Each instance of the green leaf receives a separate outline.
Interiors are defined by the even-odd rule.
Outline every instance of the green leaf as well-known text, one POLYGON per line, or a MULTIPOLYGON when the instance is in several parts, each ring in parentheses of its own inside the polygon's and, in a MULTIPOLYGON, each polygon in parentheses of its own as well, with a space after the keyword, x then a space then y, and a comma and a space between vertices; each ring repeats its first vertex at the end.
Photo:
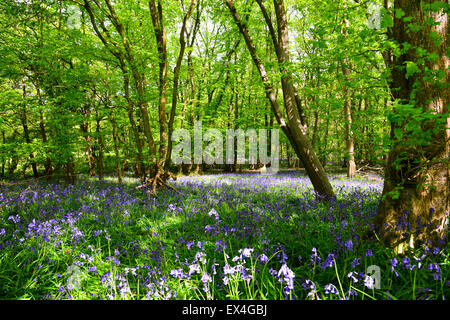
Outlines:
POLYGON ((405 17, 405 12, 401 9, 395 9, 395 17, 399 19, 401 19, 404 15, 405 17))
POLYGON ((417 73, 420 73, 421 71, 417 64, 411 61, 407 61, 405 62, 406 66, 406 76, 405 74, 406 79, 407 79, 413 75, 417 73))
POLYGON ((403 18, 403 21, 406 23, 410 22, 412 19, 412 17, 410 16, 403 18))

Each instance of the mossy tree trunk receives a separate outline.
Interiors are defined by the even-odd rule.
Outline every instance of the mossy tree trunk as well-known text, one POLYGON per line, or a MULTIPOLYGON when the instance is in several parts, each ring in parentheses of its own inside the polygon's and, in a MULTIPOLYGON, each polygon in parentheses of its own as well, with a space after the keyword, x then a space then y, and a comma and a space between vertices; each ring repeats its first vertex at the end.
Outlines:
POLYGON ((450 118, 448 118, 448 107, 450 102, 449 77, 448 69, 450 65, 447 51, 449 46, 448 14, 441 9, 445 1, 421 1, 399 0, 394 3, 394 17, 392 29, 388 29, 388 37, 399 45, 396 55, 392 56, 387 60, 392 66, 390 88, 395 101, 393 113, 390 115, 392 144, 385 170, 385 182, 382 197, 375 220, 375 229, 385 244, 394 247, 401 253, 409 246, 413 247, 425 243, 439 246, 440 240, 447 233, 450 195, 449 158, 450 118))

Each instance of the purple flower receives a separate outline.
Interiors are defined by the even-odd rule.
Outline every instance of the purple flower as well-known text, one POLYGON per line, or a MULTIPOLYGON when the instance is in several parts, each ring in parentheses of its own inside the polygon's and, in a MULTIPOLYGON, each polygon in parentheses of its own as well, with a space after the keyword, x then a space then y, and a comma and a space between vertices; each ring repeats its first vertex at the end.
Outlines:
POLYGON ((364 279, 364 284, 367 288, 372 289, 374 288, 375 281, 374 280, 372 277, 366 275, 364 279))
POLYGON ((313 253, 311 256, 313 264, 316 264, 316 261, 320 263, 321 259, 319 255, 318 257, 317 250, 314 246, 312 249, 313 253))
POLYGON ((324 287, 325 291, 325 294, 330 294, 330 293, 334 294, 338 294, 338 290, 337 289, 333 284, 330 283, 328 284, 324 287))
POLYGON ((114 263, 116 266, 120 265, 120 262, 117 258, 113 257, 111 259, 114 263))
POLYGON ((295 276, 294 272, 290 269, 288 267, 286 264, 283 264, 278 273, 278 277, 279 277, 281 281, 281 276, 285 277, 283 278, 284 282, 288 285, 286 286, 291 290, 295 289, 294 288, 293 280, 295 276))
POLYGON ((194 273, 200 273, 200 266, 196 263, 189 266, 189 275, 193 274, 194 273))
POLYGON ((334 254, 330 253, 329 253, 327 257, 322 266, 322 269, 326 269, 328 267, 333 267, 334 265, 335 259, 334 254))
POLYGON ((348 251, 352 251, 353 249, 353 243, 351 239, 349 240, 345 243, 345 247, 348 251))
POLYGON ((266 263, 270 260, 268 258, 265 254, 261 254, 259 257, 259 261, 262 263, 266 263))
POLYGON ((97 269, 95 265, 91 266, 88 270, 90 272, 94 273, 98 273, 97 269))
POLYGON ((236 268, 234 267, 232 267, 228 264, 226 264, 223 268, 224 274, 232 274, 236 272, 236 268))
POLYGON ((206 254, 203 252, 202 251, 198 251, 195 256, 194 261, 195 262, 199 261, 203 264, 206 264, 206 254))
POLYGON ((352 268, 353 268, 358 265, 360 265, 360 260, 359 262, 360 258, 355 258, 352 262, 352 266, 351 264, 352 268))
POLYGON ((214 208, 207 214, 211 217, 212 216, 214 216, 216 220, 219 220, 219 215, 215 209, 214 208))
POLYGON ((245 249, 240 249, 239 252, 241 254, 245 257, 247 257, 247 258, 251 256, 251 255, 254 250, 255 249, 249 248, 243 248, 245 249))
POLYGON ((410 261, 408 257, 406 257, 402 260, 402 264, 405 269, 409 268, 410 266, 410 261))
POLYGON ((398 276, 397 270, 396 272, 395 270, 396 265, 397 267, 398 262, 399 261, 395 258, 394 258, 390 260, 391 266, 391 271, 392 273, 393 271, 396 276, 397 278, 398 276))
POLYGON ((209 276, 209 274, 205 272, 205 273, 202 274, 202 276, 201 280, 205 286, 206 285, 208 285, 206 284, 212 282, 212 278, 210 274, 209 276))
POLYGON ((96 230, 93 235, 96 237, 100 235, 103 231, 104 230, 96 230))
POLYGON ((303 286, 305 289, 309 287, 311 289, 309 293, 307 295, 310 299, 314 299, 316 297, 316 293, 317 291, 316 286, 314 282, 308 279, 303 283, 303 286))
POLYGON ((170 275, 174 277, 175 278, 182 279, 184 275, 183 269, 179 268, 180 269, 175 269, 171 270, 170 275))
POLYGON ((347 278, 352 278, 355 283, 358 282, 358 279, 355 277, 353 272, 350 272, 347 276, 349 277, 347 278))

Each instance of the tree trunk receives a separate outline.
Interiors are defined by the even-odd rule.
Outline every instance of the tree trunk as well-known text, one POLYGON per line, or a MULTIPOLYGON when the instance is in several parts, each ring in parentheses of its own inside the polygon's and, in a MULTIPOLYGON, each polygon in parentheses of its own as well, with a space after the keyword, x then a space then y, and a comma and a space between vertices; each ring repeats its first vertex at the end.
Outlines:
POLYGON ((172 97, 172 104, 169 121, 168 128, 168 136, 169 136, 167 149, 167 153, 165 159, 164 168, 167 172, 171 161, 172 147, 172 141, 171 137, 173 132, 173 127, 176 111, 178 95, 179 75, 184 54, 186 46, 185 34, 186 30, 187 22, 192 13, 196 3, 196 0, 191 0, 191 3, 186 14, 185 15, 183 20, 183 24, 179 35, 180 47, 179 56, 178 54, 176 65, 173 72, 174 76, 173 82, 172 97))
POLYGON ((120 157, 119 144, 117 130, 117 125, 114 116, 114 112, 111 112, 110 117, 110 119, 112 127, 112 133, 116 158, 116 167, 119 185, 123 183, 122 174, 121 161, 120 157))
POLYGON ((450 90, 448 90, 450 60, 446 53, 449 43, 448 15, 441 10, 437 12, 426 12, 423 5, 435 2, 431 0, 421 1, 397 0, 394 8, 403 10, 405 17, 412 17, 411 23, 420 26, 420 30, 408 28, 408 23, 395 17, 393 28, 388 31, 388 37, 396 42, 403 49, 402 54, 386 59, 393 62, 390 87, 394 99, 399 99, 399 103, 394 109, 391 124, 391 138, 393 142, 385 169, 385 181, 382 198, 374 222, 375 230, 386 245, 395 247, 397 252, 402 253, 408 246, 413 247, 426 242, 437 246, 447 233, 450 195, 449 160, 449 148, 450 128, 450 118, 445 119, 443 115, 447 113, 450 100, 450 90), (422 60, 415 48, 421 48, 434 55, 433 59, 422 60), (439 78, 429 76, 429 70, 440 70, 443 76, 439 78), (407 74, 409 63, 415 63, 419 71, 407 74), (408 110, 405 105, 414 110, 414 117, 410 114, 402 117, 408 110), (436 26, 429 25, 430 20, 436 22, 436 26), (439 115, 444 124, 437 121, 439 115), (442 41, 435 41, 438 35, 442 41), (410 48, 403 47, 407 43, 410 48))
POLYGON ((167 99, 166 95, 167 91, 167 59, 166 36, 163 20, 162 6, 160 0, 156 5, 155 0, 149 0, 149 7, 154 28, 154 32, 156 40, 159 62, 159 77, 158 81, 159 95, 159 102, 158 106, 160 131, 159 161, 157 164, 157 171, 161 171, 164 167, 164 163, 166 159, 168 135, 168 126, 166 112, 166 103, 167 99))
MULTIPOLYGON (((29 133, 28 122, 27 118, 26 99, 26 86, 24 81, 23 86, 23 106, 21 112, 21 121, 24 133, 24 137, 27 144, 31 144, 31 139, 29 133)), ((34 154, 31 152, 29 156, 33 172, 34 177, 37 178, 38 176, 37 166, 35 161, 34 158, 34 154)))
POLYGON ((346 144, 347 158, 346 156, 347 176, 349 178, 354 178, 356 175, 356 167, 354 151, 354 139, 352 129, 352 118, 351 103, 351 99, 349 96, 348 88, 346 88, 344 93, 345 97, 344 106, 345 126, 346 144))
MULTIPOLYGON (((6 159, 5 154, 2 154, 1 159, 1 170, 0 177, 3 178, 5 177, 5 167, 6 159)), ((2 141, 3 145, 6 145, 5 131, 3 129, 2 131, 2 141)))
POLYGON ((136 172, 138 176, 143 181, 145 177, 145 165, 143 160, 144 158, 143 153, 144 143, 141 138, 138 129, 134 116, 134 104, 130 96, 129 87, 129 77, 125 68, 124 62, 122 66, 123 78, 123 85, 124 89, 125 97, 127 101, 127 107, 126 105, 128 117, 131 127, 137 151, 136 156, 136 172))
POLYGON ((91 137, 89 133, 88 122, 88 113, 87 106, 82 112, 84 117, 84 121, 83 122, 80 126, 81 131, 86 144, 85 154, 87 157, 87 161, 89 168, 89 174, 91 177, 96 176, 96 161, 93 148, 91 144, 91 137))
MULTIPOLYGON (((118 60, 124 78, 123 82, 125 96, 127 103, 127 109, 128 115, 134 136, 137 148, 137 173, 142 181, 145 179, 146 171, 143 155, 143 150, 145 142, 141 139, 137 125, 134 119, 134 103, 131 98, 129 90, 129 80, 128 69, 125 60, 129 63, 138 97, 138 106, 141 112, 141 115, 144 126, 144 134, 149 146, 149 154, 153 161, 156 156, 156 149, 151 132, 143 83, 143 79, 135 63, 133 54, 132 54, 130 45, 126 36, 124 27, 120 22, 109 0, 105 0, 110 13, 108 17, 118 32, 121 37, 124 49, 119 48, 118 44, 111 38, 104 25, 103 20, 97 25, 97 19, 93 8, 88 0, 84 0, 84 6, 90 18, 93 29, 98 37, 104 45, 118 60), (98 27, 99 24, 104 33, 102 33, 98 27)), ((107 9, 102 8, 99 2, 95 2, 98 8, 103 11, 107 9)))
MULTIPOLYGON (((44 147, 48 144, 48 140, 44 121, 44 116, 42 111, 40 111, 40 119, 39 124, 42 141, 44 145, 44 147)), ((45 170, 45 174, 47 177, 49 179, 53 173, 53 167, 51 158, 48 156, 44 165, 45 170)), ((39 105, 43 105, 41 94, 39 77, 37 74, 35 82, 39 105)), ((48 152, 48 150, 45 151, 48 152)))
MULTIPOLYGON (((282 70, 282 83, 284 103, 288 118, 288 122, 285 121, 280 108, 276 99, 266 71, 261 61, 257 55, 255 47, 250 37, 246 28, 242 23, 237 13, 232 0, 225 0, 236 23, 246 43, 253 61, 259 72, 265 88, 266 95, 270 102, 274 113, 281 128, 290 141, 297 154, 303 163, 313 185, 320 199, 328 200, 334 197, 334 193, 324 170, 317 156, 305 131, 305 127, 301 124, 300 117, 297 106, 295 103, 295 94, 292 85, 288 85, 293 81, 285 67, 282 70)), ((277 16, 279 39, 278 38, 281 62, 289 62, 289 52, 286 13, 284 9, 284 5, 282 1, 274 1, 277 16)))
MULTIPOLYGON (((347 154, 346 156, 347 178, 354 178, 356 175, 356 167, 354 151, 354 139, 352 129, 352 100, 350 96, 350 90, 348 86, 348 82, 350 81, 350 77, 349 62, 347 57, 345 57, 342 64, 341 64, 344 77, 345 77, 343 86, 344 96, 344 110, 345 124, 346 146, 346 150, 347 154)), ((348 34, 347 29, 349 23, 347 19, 344 19, 344 28, 343 32, 345 38, 348 34)))
POLYGON ((97 110, 96 119, 96 126, 97 146, 98 153, 97 156, 97 160, 98 178, 101 182, 104 178, 104 151, 103 153, 104 147, 103 140, 100 125, 101 120, 99 117, 98 112, 97 110))

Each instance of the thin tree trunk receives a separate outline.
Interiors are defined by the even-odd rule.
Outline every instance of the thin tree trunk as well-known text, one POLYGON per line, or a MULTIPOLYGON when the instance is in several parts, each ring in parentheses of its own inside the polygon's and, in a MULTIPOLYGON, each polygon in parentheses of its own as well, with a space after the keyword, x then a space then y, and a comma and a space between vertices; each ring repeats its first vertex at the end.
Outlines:
MULTIPOLYGON (((349 63, 348 59, 346 56, 341 64, 343 73, 345 78, 343 86, 344 94, 344 113, 345 125, 346 145, 346 149, 347 153, 346 157, 347 177, 350 178, 354 178, 356 175, 356 166, 354 152, 354 139, 352 129, 352 100, 350 96, 350 90, 347 83, 350 79, 350 71, 348 67, 349 63)), ((343 32, 345 38, 348 34, 347 29, 349 24, 347 19, 344 19, 344 28, 343 32)))
MULTIPOLYGON (((144 124, 144 134, 147 139, 149 147, 149 155, 155 161, 156 149, 151 132, 143 84, 143 80, 134 62, 134 57, 131 53, 131 48, 126 37, 123 25, 119 22, 114 10, 108 0, 105 0, 108 6, 110 13, 109 18, 122 38, 122 42, 124 46, 124 50, 120 49, 119 45, 111 38, 104 25, 103 20, 97 25, 96 17, 89 1, 84 0, 84 6, 90 18, 93 29, 98 37, 104 45, 117 59, 123 74, 123 83, 125 95, 127 102, 127 111, 137 147, 137 173, 141 180, 145 181, 146 171, 144 162, 143 151, 145 142, 141 140, 137 124, 134 119, 134 103, 131 98, 129 90, 129 80, 128 69, 125 63, 125 59, 130 65, 135 84, 136 91, 138 95, 138 104, 144 124), (102 33, 98 27, 99 24, 104 33, 102 33)), ((104 10, 97 1, 96 4, 101 10, 104 10)))
POLYGON ((180 47, 179 56, 178 54, 176 65, 173 72, 174 76, 173 83, 172 100, 172 104, 169 121, 168 128, 168 134, 169 138, 168 141, 167 152, 165 160, 165 170, 167 171, 169 167, 171 161, 172 147, 172 139, 171 139, 176 111, 178 95, 179 75, 183 58, 184 56, 186 45, 185 35, 187 22, 193 11, 197 0, 191 0, 191 3, 186 14, 185 15, 183 20, 183 24, 179 35, 180 47))
MULTIPOLYGON (((3 153, 1 157, 1 170, 0 177, 3 178, 5 177, 5 166, 6 160, 5 153, 3 153)), ((6 131, 2 130, 2 139, 3 145, 6 145, 6 141, 5 132, 6 131)))
POLYGON ((167 59, 166 36, 163 20, 162 6, 160 0, 156 5, 155 0, 149 0, 149 7, 154 28, 154 32, 157 44, 157 48, 159 59, 159 79, 158 83, 159 93, 159 102, 158 106, 160 131, 159 161, 157 164, 157 171, 161 171, 165 167, 164 163, 166 159, 168 135, 168 126, 166 113, 167 91, 167 59))
POLYGON ((129 87, 129 77, 126 71, 124 63, 122 67, 123 77, 123 84, 125 96, 127 103, 126 107, 128 116, 137 150, 136 157, 136 172, 142 181, 145 179, 145 172, 146 168, 143 160, 144 158, 143 153, 144 143, 141 139, 136 122, 134 118, 134 104, 130 96, 129 87))
POLYGON ((111 112, 110 116, 110 120, 112 127, 112 133, 116 158, 116 167, 119 185, 123 183, 122 174, 121 160, 120 158, 119 141, 117 131, 117 126, 114 115, 114 112, 111 112))
POLYGON ((103 140, 101 130, 100 121, 101 123, 101 118, 99 117, 98 110, 96 110, 96 126, 97 146, 98 153, 97 157, 97 161, 98 177, 99 181, 102 181, 104 178, 104 151, 103 153, 104 147, 103 140))
MULTIPOLYGON (((257 56, 256 49, 248 33, 246 28, 242 23, 237 13, 232 0, 225 0, 236 23, 245 40, 251 56, 259 72, 264 85, 267 97, 271 103, 272 109, 282 130, 287 136, 299 157, 302 161, 313 185, 320 199, 328 200, 334 197, 334 193, 324 170, 313 148, 309 139, 306 135, 305 129, 300 120, 297 106, 295 103, 295 96, 293 88, 290 84, 292 80, 286 69, 282 69, 282 82, 284 102, 288 117, 288 123, 286 123, 276 99, 266 71, 261 61, 257 56)), ((277 17, 279 40, 280 60, 283 62, 289 62, 289 54, 288 37, 286 15, 283 2, 274 1, 277 17)))
MULTIPOLYGON (((26 86, 24 81, 22 88, 23 90, 23 104, 21 112, 21 117, 20 117, 24 133, 24 137, 27 144, 31 144, 31 139, 29 133, 28 122, 27 118, 26 99, 26 86)), ((31 152, 29 155, 34 177, 37 178, 38 176, 37 166, 35 161, 34 158, 34 154, 31 152)))
MULTIPOLYGON (((47 146, 48 142, 48 140, 45 125, 43 112, 41 110, 40 112, 40 119, 39 123, 40 131, 42 139, 44 146, 47 146)), ((47 157, 44 166, 45 170, 45 174, 49 179, 53 173, 53 169, 51 157, 47 157)), ((39 105, 43 105, 40 87, 39 75, 36 75, 36 90, 37 92, 39 105)), ((45 151, 48 152, 48 150, 45 151)))
POLYGON ((91 177, 96 176, 97 172, 96 171, 96 159, 95 157, 93 148, 91 144, 91 137, 89 133, 88 120, 88 111, 86 106, 82 112, 84 119, 83 123, 80 126, 81 131, 86 144, 85 154, 87 157, 87 161, 89 168, 89 174, 91 177))

